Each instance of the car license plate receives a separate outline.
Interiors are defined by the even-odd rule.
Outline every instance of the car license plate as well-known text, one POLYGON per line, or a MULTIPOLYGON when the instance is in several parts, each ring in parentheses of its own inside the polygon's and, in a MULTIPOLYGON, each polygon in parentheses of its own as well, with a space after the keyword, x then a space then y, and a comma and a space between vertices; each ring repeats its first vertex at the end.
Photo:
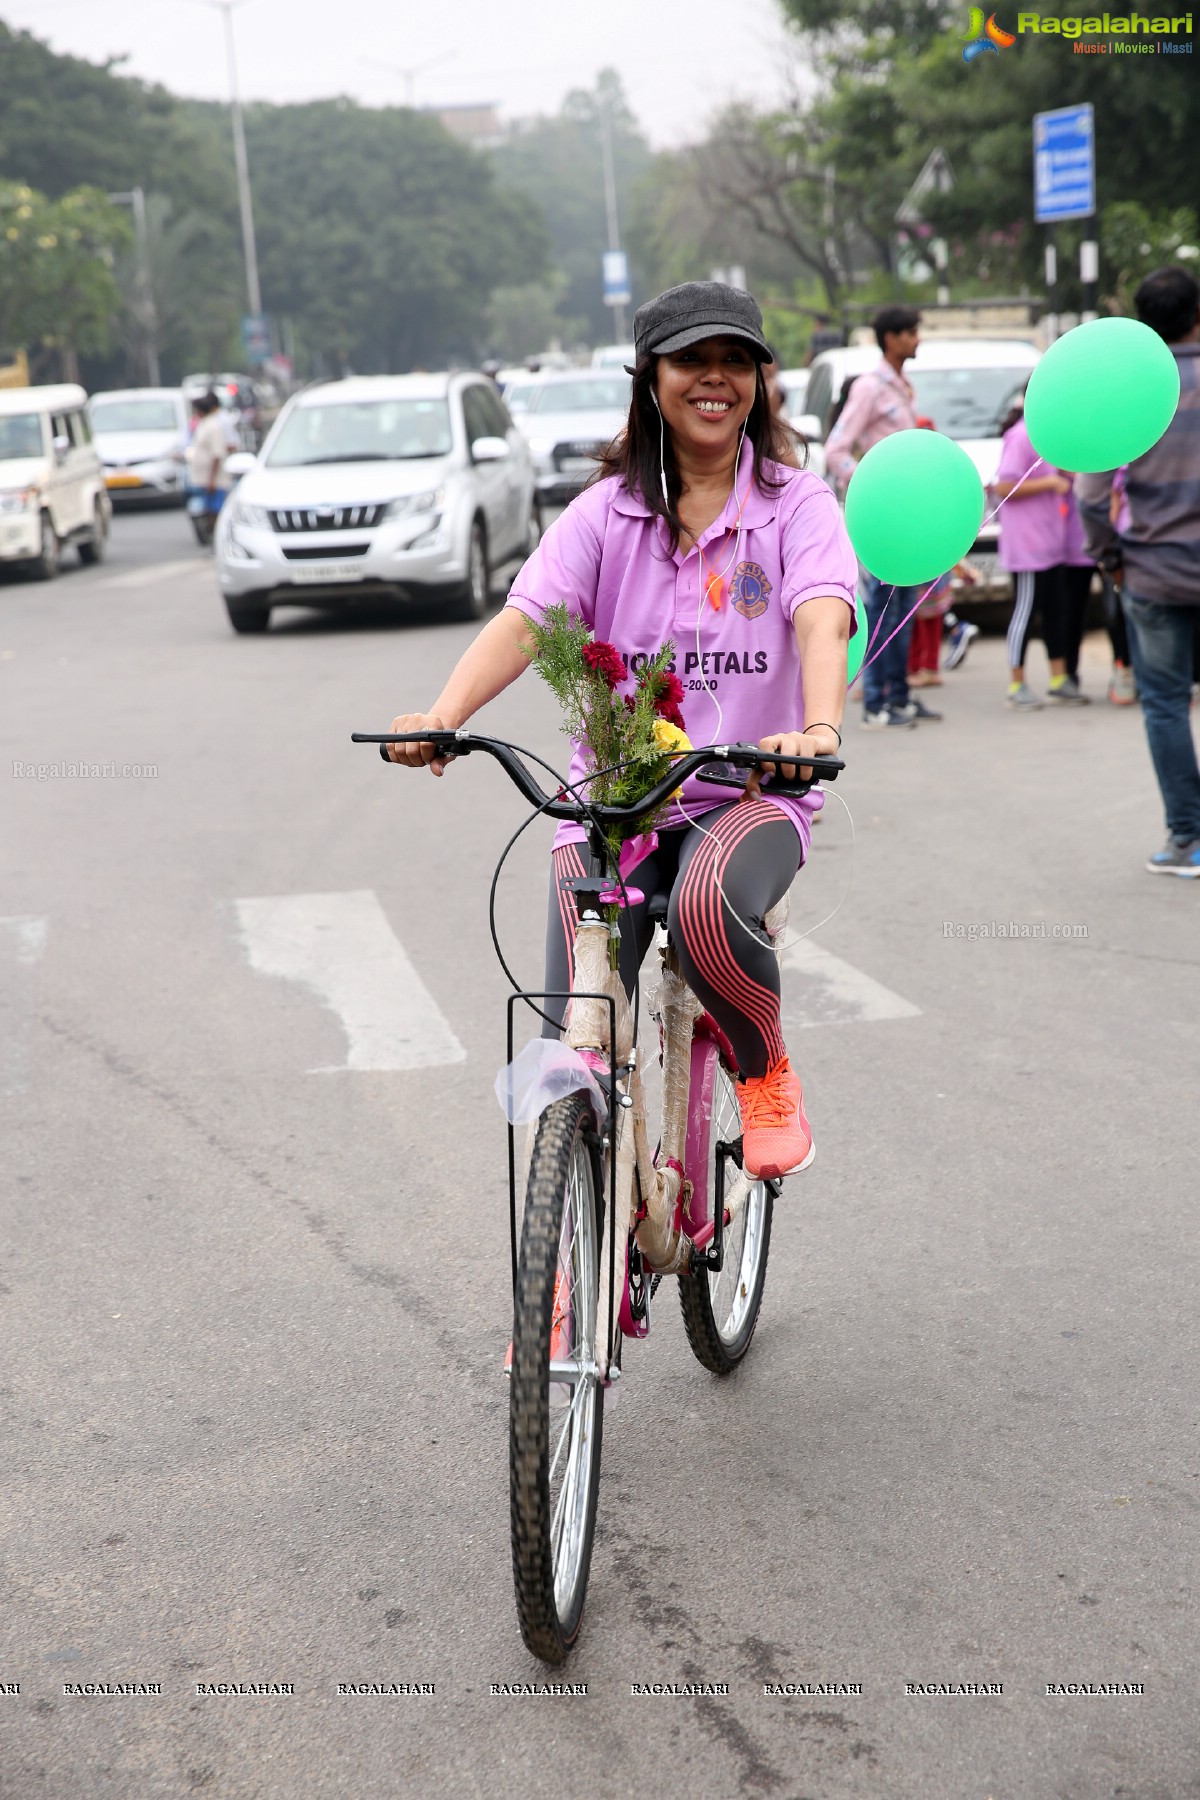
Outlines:
POLYGON ((322 584, 360 581, 363 577, 364 571, 361 562, 342 562, 338 563, 311 563, 290 565, 289 578, 298 583, 322 584))
POLYGON ((140 487, 142 483, 140 478, 135 475, 127 473, 111 473, 105 476, 106 488, 125 488, 140 487))
POLYGON ((978 576, 978 583, 963 582, 963 593, 969 596, 973 586, 990 587, 1003 583, 1007 578, 1005 572, 1001 570, 997 554, 968 552, 965 559, 978 576))
POLYGON ((588 474, 594 472, 597 466, 596 459, 591 457, 569 456, 563 458, 560 465, 562 473, 573 474, 588 474))

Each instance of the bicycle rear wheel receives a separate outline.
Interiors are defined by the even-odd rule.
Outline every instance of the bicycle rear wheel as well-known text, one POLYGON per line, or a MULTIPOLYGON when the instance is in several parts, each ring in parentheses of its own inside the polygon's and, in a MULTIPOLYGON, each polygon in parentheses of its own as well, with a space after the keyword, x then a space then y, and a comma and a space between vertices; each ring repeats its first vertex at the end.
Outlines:
POLYGON ((589 1102, 577 1093, 552 1104, 539 1120, 528 1180, 515 1302, 510 1402, 510 1501, 514 1586, 522 1636, 531 1653, 552 1664, 564 1661, 581 1626, 595 1527, 601 1454, 604 1392, 594 1355, 600 1268, 599 1166, 589 1102))
MULTIPOLYGON (((680 1275, 679 1290, 684 1323, 691 1349, 702 1365, 717 1375, 728 1375, 747 1354, 757 1324, 765 1285, 773 1212, 773 1195, 765 1183, 760 1181, 752 1185, 747 1202, 725 1229, 723 1264, 719 1271, 704 1269, 680 1275)), ((714 1043, 698 1038, 693 1047, 691 1107, 704 1109, 711 1097, 711 1118, 707 1125, 702 1198, 705 1218, 711 1218, 715 1199, 718 1142, 735 1143, 742 1131, 733 1078, 714 1043)), ((689 1131, 689 1154, 697 1144, 698 1128, 695 1113, 689 1131)), ((728 1191, 737 1172, 736 1164, 727 1159, 725 1187, 728 1191)))

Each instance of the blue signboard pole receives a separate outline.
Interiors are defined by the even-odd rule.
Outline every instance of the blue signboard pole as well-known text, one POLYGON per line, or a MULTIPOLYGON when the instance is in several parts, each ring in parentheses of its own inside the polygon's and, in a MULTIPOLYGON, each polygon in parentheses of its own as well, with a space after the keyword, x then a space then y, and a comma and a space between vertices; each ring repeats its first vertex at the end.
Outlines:
POLYGON ((1098 272, 1097 249, 1093 236, 1096 201, 1094 108, 1089 102, 1033 115, 1034 219, 1047 227, 1046 267, 1052 336, 1057 334, 1057 310, 1054 286, 1057 273, 1057 246, 1054 227, 1058 222, 1084 221, 1084 238, 1079 255, 1084 310, 1094 310, 1098 272))

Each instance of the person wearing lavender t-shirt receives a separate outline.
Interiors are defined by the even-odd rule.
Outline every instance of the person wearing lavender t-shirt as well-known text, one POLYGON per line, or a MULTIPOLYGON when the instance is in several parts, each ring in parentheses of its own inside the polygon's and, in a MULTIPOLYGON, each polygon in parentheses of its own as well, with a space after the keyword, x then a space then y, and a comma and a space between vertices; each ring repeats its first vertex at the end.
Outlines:
POLYGON ((1014 576, 1014 608, 1008 632, 1009 685, 1005 703, 1015 710, 1035 710, 1042 705, 1025 682, 1024 666, 1035 607, 1040 613, 1050 672, 1048 699, 1056 705, 1087 705, 1078 683, 1078 664, 1086 607, 1095 565, 1086 551, 1083 528, 1073 494, 1073 476, 1050 466, 1035 452, 1025 426, 1022 405, 1010 415, 1003 432, 1001 459, 991 490, 1000 501, 999 562, 1014 576))
MULTIPOLYGON (((397 716, 395 732, 460 725, 527 668, 531 621, 561 602, 618 651, 630 671, 672 639, 683 724, 694 745, 744 741, 797 758, 838 752, 846 689, 847 643, 854 627, 856 563, 834 495, 817 476, 782 464, 784 444, 761 372, 770 355, 752 297, 717 283, 685 283, 639 308, 634 320, 635 368, 627 425, 603 457, 598 478, 551 526, 516 578, 507 605, 469 647, 428 713, 397 716)), ((738 1064, 744 1167, 767 1179, 806 1168, 814 1155, 800 1087, 782 1039, 778 961, 763 922, 805 861, 819 792, 794 800, 761 792, 756 771, 739 800, 722 804, 714 787, 688 781, 658 830, 658 845, 638 870, 638 889, 670 893, 669 928, 684 976, 729 1041, 738 1064)), ((554 840, 547 930, 546 992, 569 990, 577 912, 570 880, 583 873, 581 828, 565 826, 554 840)), ((630 990, 654 932, 645 901, 626 910, 621 940, 622 976, 630 990)), ((444 770, 432 743, 391 746, 392 760, 444 770)), ((584 752, 576 749, 569 779, 586 777, 584 752)))

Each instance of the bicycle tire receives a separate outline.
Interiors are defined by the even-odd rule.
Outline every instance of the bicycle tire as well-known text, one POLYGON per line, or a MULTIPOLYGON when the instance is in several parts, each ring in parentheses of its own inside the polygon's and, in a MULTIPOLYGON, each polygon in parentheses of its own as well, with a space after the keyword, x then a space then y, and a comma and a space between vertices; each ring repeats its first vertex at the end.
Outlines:
POLYGON ((602 1444, 604 1390, 595 1372, 594 1339, 600 1280, 600 1163, 595 1146, 587 1141, 593 1115, 587 1098, 577 1093, 552 1103, 539 1120, 528 1178, 514 1309, 513 1349, 510 1383, 510 1508, 514 1587, 521 1634, 528 1649, 543 1661, 557 1665, 566 1659, 580 1631, 594 1537, 602 1444), (567 1391, 571 1397, 562 1416, 561 1384, 549 1381, 551 1346, 560 1361, 592 1364, 567 1391))
MULTIPOLYGON (((697 1360, 709 1371, 722 1377, 731 1373, 747 1355, 758 1321, 764 1292, 773 1216, 773 1197, 765 1183, 755 1183, 747 1203, 725 1229, 723 1267, 719 1272, 702 1268, 682 1273, 679 1280, 680 1303, 688 1342, 697 1360)), ((707 1205, 710 1210, 715 1196, 716 1143, 734 1141, 742 1132, 733 1080, 714 1043, 695 1047, 709 1064, 713 1110, 707 1128, 707 1205)), ((693 1104, 697 1095, 696 1061, 693 1057, 693 1104)))

